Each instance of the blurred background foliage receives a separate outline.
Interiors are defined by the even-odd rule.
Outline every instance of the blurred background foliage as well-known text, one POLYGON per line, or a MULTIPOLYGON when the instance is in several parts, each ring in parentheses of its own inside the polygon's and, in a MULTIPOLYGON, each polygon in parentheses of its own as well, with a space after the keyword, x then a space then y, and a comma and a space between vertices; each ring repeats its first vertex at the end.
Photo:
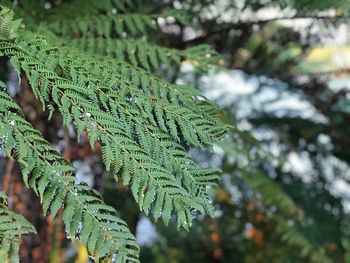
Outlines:
MULTIPOLYGON (((55 119, 47 126, 47 116, 43 113, 25 84, 18 96, 22 97, 22 107, 30 120, 60 149, 64 143, 69 145, 69 151, 65 152, 66 158, 72 160, 78 171, 77 176, 102 191, 106 202, 114 206, 136 234, 142 249, 142 262, 168 263, 191 262, 350 262, 350 168, 350 77, 350 30, 349 26, 350 4, 349 0, 232 0, 126 1, 135 12, 163 12, 170 8, 185 10, 181 25, 162 19, 158 21, 163 33, 152 40, 163 45, 182 49, 199 44, 209 44, 222 55, 221 63, 209 71, 194 71, 190 61, 184 61, 180 67, 170 71, 165 70, 157 73, 173 82, 195 85, 224 108, 222 119, 235 127, 222 143, 214 146, 215 154, 210 154, 199 149, 190 149, 191 153, 202 166, 213 165, 222 169, 223 175, 218 187, 211 190, 216 210, 214 218, 199 217, 189 232, 177 231, 175 224, 166 227, 160 223, 150 222, 140 213, 127 189, 109 179, 100 165, 98 153, 91 152, 85 137, 77 143, 72 130, 56 130, 55 119)), ((49 219, 35 217, 37 206, 33 203, 28 207, 16 207, 30 220, 45 229, 41 243, 33 237, 26 238, 23 243, 22 262, 27 262, 28 253, 42 253, 50 245, 50 262, 67 262, 86 263, 88 259, 84 247, 77 243, 75 248, 66 248, 66 241, 57 235, 55 229, 61 227, 59 222, 52 224, 49 219)), ((16 199, 25 198, 31 201, 32 193, 22 194, 23 188, 17 187, 10 191, 16 199)), ((0 61, 0 71, 7 71, 6 61, 0 61)), ((1 166, 6 177, 6 162, 2 159, 1 166)), ((10 71, 7 81, 14 77, 10 71)), ((47 1, 54 5, 58 1, 47 1)))
POLYGON ((225 141, 214 147, 217 154, 213 156, 197 151, 192 152, 203 165, 210 163, 220 167, 224 173, 219 187, 213 190, 213 194, 217 211, 214 219, 200 217, 189 233, 175 231, 172 227, 156 226, 157 238, 143 251, 144 262, 349 262, 349 209, 350 113, 349 76, 350 62, 348 18, 350 5, 349 1, 299 0, 264 1, 260 0, 232 1, 203 1, 177 1, 174 5, 188 10, 193 20, 188 27, 178 30, 170 29, 169 45, 181 47, 204 43, 211 44, 223 57, 221 65, 208 73, 193 72, 190 65, 184 65, 174 80, 196 85, 225 109, 224 119, 236 127, 225 141))

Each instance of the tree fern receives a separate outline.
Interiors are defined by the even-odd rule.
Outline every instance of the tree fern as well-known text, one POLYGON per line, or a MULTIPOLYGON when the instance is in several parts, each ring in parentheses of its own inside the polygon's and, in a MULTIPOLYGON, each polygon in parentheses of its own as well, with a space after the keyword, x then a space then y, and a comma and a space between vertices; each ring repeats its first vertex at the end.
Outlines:
MULTIPOLYGON (((156 18, 172 16, 185 23, 183 15, 178 11, 171 11, 160 15, 151 13, 126 13, 130 9, 138 8, 137 1, 102 1, 96 5, 89 1, 82 6, 88 12, 72 17, 69 12, 77 2, 65 3, 47 11, 38 3, 39 12, 31 15, 25 12, 32 5, 26 6, 25 1, 13 7, 19 17, 23 16, 23 22, 14 19, 13 11, 5 7, 1 7, 0 28, 0 54, 10 59, 11 64, 19 75, 27 78, 35 95, 50 115, 57 111, 62 115, 63 122, 67 127, 73 123, 79 135, 86 130, 92 148, 98 142, 101 146, 103 163, 116 179, 129 187, 140 208, 146 215, 152 214, 155 219, 162 218, 166 224, 175 215, 179 227, 190 228, 195 212, 213 214, 213 208, 207 190, 208 186, 215 184, 219 170, 199 167, 189 156, 187 150, 190 146, 209 147, 223 136, 229 127, 219 122, 217 107, 205 98, 194 88, 170 83, 154 75, 154 71, 164 65, 170 68, 177 66, 184 60, 188 60, 195 66, 204 69, 217 62, 218 55, 207 46, 200 46, 181 51, 148 43, 145 38, 130 40, 152 30, 156 30, 156 18), (117 14, 109 14, 110 7, 117 9, 117 14)), ((19 107, 6 93, 2 91, 0 111, 2 147, 20 163, 25 184, 34 190, 41 200, 44 210, 54 216, 62 207, 68 237, 81 239, 95 259, 111 257, 116 254, 119 261, 138 262, 138 248, 125 223, 115 216, 115 210, 102 202, 98 193, 84 185, 75 185, 72 166, 66 161, 21 116, 19 107)))

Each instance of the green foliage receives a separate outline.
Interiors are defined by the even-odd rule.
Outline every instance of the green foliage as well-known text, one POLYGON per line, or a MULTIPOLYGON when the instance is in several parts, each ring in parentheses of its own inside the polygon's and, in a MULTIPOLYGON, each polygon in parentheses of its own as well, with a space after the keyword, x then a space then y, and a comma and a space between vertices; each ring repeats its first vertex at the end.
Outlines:
MULTIPOLYGON (((206 233, 208 222, 204 219, 202 223, 194 226, 189 234, 183 232, 178 234, 163 228, 157 228, 161 236, 146 253, 153 253, 154 257, 144 259, 150 262, 172 260, 176 262, 291 262, 329 262, 348 261, 349 249, 349 231, 343 224, 349 225, 346 192, 338 191, 338 182, 348 181, 349 161, 349 99, 346 87, 348 73, 341 64, 331 72, 300 73, 295 68, 307 54, 317 50, 317 55, 326 56, 324 48, 337 42, 337 31, 346 20, 349 6, 348 1, 315 0, 295 1, 254 0, 240 1, 187 0, 179 2, 195 15, 191 16, 197 23, 195 39, 179 41, 185 34, 178 33, 179 47, 197 43, 210 43, 225 56, 227 62, 233 71, 220 70, 203 78, 206 88, 222 83, 222 77, 239 79, 248 85, 223 83, 234 92, 223 92, 218 101, 222 101, 232 113, 231 120, 235 114, 246 133, 253 131, 258 139, 253 140, 247 136, 240 138, 234 130, 231 139, 220 144, 218 151, 223 157, 222 167, 225 179, 216 194, 215 206, 217 210, 215 221, 209 229, 216 229, 220 239, 214 242, 212 233, 206 233), (308 114, 299 108, 284 104, 286 97, 301 100, 318 114, 308 114), (261 146, 280 158, 272 160, 256 153, 261 146), (302 172, 297 170, 303 166, 304 161, 312 166, 302 172), (325 44, 324 39, 330 35, 335 37, 325 44)), ((178 79, 196 81, 194 74, 186 72, 178 79)), ((217 97, 222 92, 207 91, 217 97)), ((330 47, 338 53, 339 47, 330 47)))
POLYGON ((262 171, 258 171, 253 174, 243 174, 243 180, 254 192, 262 194, 262 200, 264 204, 272 206, 276 206, 278 210, 291 217, 291 218, 302 219, 303 215, 303 211, 298 207, 290 196, 283 191, 279 185, 270 179, 265 175, 264 175, 262 171))
POLYGON ((297 228, 299 227, 292 224, 288 224, 288 221, 284 218, 276 217, 278 224, 275 231, 281 235, 281 240, 292 246, 298 247, 300 250, 300 257, 308 257, 310 262, 320 262, 325 263, 332 262, 330 258, 327 256, 326 251, 324 247, 318 247, 305 237, 302 230, 297 228))
MULTIPOLYGON (((186 153, 189 146, 209 147, 223 136, 229 127, 218 121, 218 107, 205 98, 194 88, 170 83, 153 75, 149 70, 160 68, 163 63, 172 68, 185 59, 193 62, 195 66, 206 68, 217 61, 217 55, 207 46, 194 47, 183 51, 148 44, 146 40, 120 40, 115 37, 123 37, 126 31, 128 39, 156 29, 154 20, 159 17, 174 17, 183 22, 183 16, 177 11, 170 11, 161 15, 136 13, 110 14, 108 6, 112 4, 124 12, 130 7, 134 6, 132 1, 125 1, 126 5, 115 2, 105 1, 92 9, 88 2, 81 8, 90 11, 70 18, 68 11, 79 1, 75 1, 46 10, 37 3, 39 12, 23 15, 24 21, 19 29, 20 20, 13 20, 13 11, 1 6, 0 33, 0 54, 8 58, 19 76, 27 79, 35 95, 50 115, 60 112, 65 126, 74 125, 79 136, 83 131, 87 132, 91 146, 101 145, 103 161, 107 170, 111 172, 117 181, 121 181, 129 187, 141 210, 147 215, 151 214, 155 220, 161 218, 167 224, 175 215, 178 226, 189 230, 196 212, 213 215, 213 208, 206 188, 217 181, 219 170, 199 167, 186 153), (79 43, 91 43, 85 48, 81 48, 79 43), (115 55, 113 48, 124 55, 115 55)), ((125 223, 115 216, 115 210, 102 202, 98 193, 84 185, 75 185, 72 166, 61 157, 43 137, 20 116, 20 107, 4 92, 0 92, 1 147, 20 163, 24 182, 40 197, 44 210, 54 216, 62 208, 68 237, 80 239, 87 246, 89 253, 97 262, 101 258, 112 258, 116 253, 118 262, 138 262, 138 248, 125 223)), ((28 10, 33 10, 32 4, 26 5, 25 1, 18 6, 12 6, 19 17, 28 10)))
POLYGON ((275 206, 281 214, 288 216, 290 218, 298 220, 302 220, 304 216, 303 211, 290 196, 286 193, 282 187, 282 185, 274 181, 270 178, 262 167, 257 167, 252 165, 253 161, 257 159, 268 163, 274 161, 278 161, 278 158, 272 156, 267 152, 261 149, 257 144, 256 140, 248 133, 237 131, 232 137, 224 140, 219 144, 224 150, 226 155, 225 157, 228 166, 227 170, 231 172, 230 169, 238 170, 241 175, 241 180, 253 191, 260 194, 263 204, 269 206, 275 206), (233 138, 237 143, 236 145, 233 141, 233 138))
POLYGON ((31 127, 17 112, 20 110, 14 101, 5 92, 0 92, 0 100, 1 104, 0 111, 0 135, 2 148, 7 152, 10 157, 14 157, 20 164, 24 182, 29 187, 39 196, 45 212, 50 211, 51 215, 55 216, 60 208, 64 209, 63 217, 67 232, 72 239, 78 238, 86 244, 90 254, 97 259, 118 253, 120 262, 127 260, 131 262, 137 262, 138 252, 138 248, 134 238, 130 232, 125 222, 114 216, 116 212, 112 207, 108 206, 103 203, 99 194, 95 191, 84 185, 79 185, 75 184, 75 179, 72 175, 74 168, 61 157, 46 140, 44 140, 39 132, 31 127))
MULTIPOLYGON (((312 241, 308 239, 305 233, 305 218, 304 211, 288 192, 280 185, 266 175, 264 169, 250 167, 253 160, 258 158, 267 161, 271 161, 271 157, 259 148, 255 150, 253 155, 248 149, 252 146, 247 145, 243 146, 232 147, 234 144, 228 140, 220 144, 225 150, 227 160, 234 158, 234 162, 227 161, 230 165, 226 172, 228 172, 233 169, 240 171, 242 181, 251 189, 256 193, 260 194, 262 203, 268 207, 275 207, 277 212, 270 217, 276 224, 275 232, 282 242, 284 242, 290 246, 301 249, 300 257, 307 258, 312 262, 330 262, 323 247, 319 247, 312 241), (250 165, 243 165, 249 163, 239 160, 245 158, 249 161, 250 165)), ((236 140, 248 142, 253 140, 248 134, 243 134, 235 133, 236 140)), ((251 142, 253 146, 257 142, 251 142)))
POLYGON ((166 48, 148 43, 147 41, 139 39, 135 40, 116 40, 108 38, 95 38, 90 37, 86 38, 77 38, 67 42, 67 44, 80 50, 86 51, 92 54, 98 54, 116 58, 120 60, 127 60, 130 64, 141 67, 150 71, 152 69, 159 69, 163 64, 171 68, 173 64, 178 65, 185 60, 186 60, 200 68, 206 69, 216 63, 218 59, 218 55, 207 45, 201 45, 182 51, 176 49, 166 48))
POLYGON ((13 11, 12 13, 10 9, 2 9, 0 12, 0 40, 14 39, 17 35, 17 30, 20 25, 20 20, 13 20, 14 16, 13 11))
POLYGON ((0 261, 5 263, 6 262, 15 263, 19 262, 18 254, 20 239, 21 235, 32 233, 36 233, 34 227, 22 216, 15 213, 8 209, 7 204, 7 196, 2 192, 0 192, 0 261))
POLYGON ((97 9, 91 9, 91 5, 86 4, 82 7, 84 11, 80 14, 72 16, 72 13, 63 11, 58 11, 57 14, 53 13, 52 15, 42 19, 46 27, 56 34, 61 36, 65 36, 69 35, 74 36, 96 36, 109 38, 116 36, 120 38, 133 38, 136 36, 141 36, 153 34, 161 29, 157 19, 162 18, 172 18, 183 24, 189 23, 187 17, 182 11, 173 9, 160 14, 150 13, 118 13, 114 13, 112 9, 104 6, 103 10, 104 14, 100 14, 97 9), (88 11, 83 8, 88 6, 88 11))
POLYGON ((333 9, 337 9, 341 12, 347 12, 349 11, 347 2, 342 0, 331 0, 313 1, 301 0, 303 1, 297 0, 278 0, 280 1, 276 1, 283 7, 292 7, 296 9, 300 12, 313 12, 321 10, 327 10, 331 8, 333 9))

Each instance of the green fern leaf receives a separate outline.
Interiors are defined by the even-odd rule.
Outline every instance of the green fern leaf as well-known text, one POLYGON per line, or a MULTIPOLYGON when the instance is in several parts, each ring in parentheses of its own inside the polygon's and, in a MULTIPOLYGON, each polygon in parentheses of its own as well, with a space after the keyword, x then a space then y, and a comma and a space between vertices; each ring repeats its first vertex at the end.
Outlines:
MULTIPOLYGON (((0 129, 0 138, 8 138, 0 142, 1 147, 7 152, 17 149, 22 148, 21 151, 16 152, 16 158, 20 163, 22 167, 29 155, 34 156, 37 160, 36 164, 30 172, 29 179, 29 184, 40 197, 45 211, 50 211, 53 217, 61 207, 64 211, 64 221, 66 225, 68 233, 74 238, 80 238, 88 247, 94 249, 89 251, 90 254, 97 257, 109 257, 116 253, 125 262, 129 261, 134 262, 138 262, 138 247, 133 236, 123 221, 114 216, 115 210, 103 203, 98 195, 86 186, 74 184, 75 179, 71 175, 73 167, 63 160, 61 156, 51 148, 51 145, 43 139, 39 133, 35 130, 15 112, 6 112, 0 112, 0 127, 6 127, 0 129), (96 237, 90 238, 92 231, 99 232, 98 240, 102 243, 107 245, 108 249, 100 248, 95 248, 96 237), (30 138, 25 136, 29 133, 33 134, 30 138), (15 140, 15 144, 11 143, 15 140)), ((5 93, 0 91, 0 97, 9 101, 12 99, 5 93)), ((8 228, 11 229, 11 225, 8 225, 4 231, 8 228)))
POLYGON ((7 206, 7 197, 4 192, 0 192, 0 261, 3 262, 19 263, 19 256, 18 258, 19 251, 19 247, 20 239, 21 235, 32 233, 36 233, 36 231, 32 225, 23 217, 9 210, 7 206))

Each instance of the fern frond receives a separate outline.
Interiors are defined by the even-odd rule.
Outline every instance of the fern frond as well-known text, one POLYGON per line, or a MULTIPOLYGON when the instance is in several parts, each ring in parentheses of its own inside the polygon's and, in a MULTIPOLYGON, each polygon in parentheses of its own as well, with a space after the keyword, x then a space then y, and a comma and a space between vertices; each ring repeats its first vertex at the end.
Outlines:
MULTIPOLYGON (((134 109, 124 102, 120 100, 121 94, 113 89, 112 90, 99 88, 105 86, 105 82, 96 80, 94 81, 101 84, 96 84, 97 94, 100 98, 99 101, 106 101, 105 108, 110 112, 115 112, 116 120, 126 120, 123 125, 128 128, 129 132, 136 134, 136 139, 142 149, 146 151, 153 159, 159 162, 169 171, 170 171, 183 181, 184 187, 196 196, 199 190, 205 196, 204 189, 200 190, 193 174, 198 169, 202 171, 206 169, 195 168, 198 167, 187 155, 185 150, 178 141, 173 139, 178 137, 176 123, 184 116, 176 116, 176 121, 168 117, 167 124, 169 124, 170 135, 158 127, 155 119, 165 127, 165 123, 161 117, 157 116, 157 110, 155 111, 156 116, 146 117, 143 118, 139 115, 144 113, 144 109, 134 109), (168 161, 174 159, 173 163, 168 161)), ((88 71, 90 76, 96 71, 88 71)), ((149 112, 154 105, 149 104, 149 112)), ((97 73, 96 78, 104 76, 97 73)), ((217 177, 212 174, 212 179, 217 177)), ((130 86, 124 86, 130 90, 130 86)), ((173 115, 176 111, 170 111, 173 115)), ((159 114, 163 114, 162 109, 159 114)), ((212 210, 211 205, 209 211, 212 210)), ((67 61, 66 65, 70 64, 67 61)), ((80 75, 85 74, 80 72, 80 75)), ((211 174, 211 172, 206 173, 211 174)))
POLYGON ((111 4, 111 0, 101 0, 97 1, 93 0, 86 0, 82 1, 76 0, 72 0, 74 1, 65 2, 55 5, 44 13, 46 17, 43 20, 47 19, 49 16, 51 21, 65 19, 72 19, 88 15, 96 15, 100 13, 101 9, 105 11, 112 10, 111 4))
POLYGON ((282 217, 275 216, 274 218, 277 222, 276 231, 281 237, 282 241, 300 250, 300 255, 306 259, 310 262, 315 263, 329 263, 333 261, 328 257, 325 248, 312 243, 302 232, 296 225, 289 225, 287 222, 288 220, 282 217))
POLYGON ((48 28, 58 35, 66 36, 71 34, 78 35, 86 36, 91 35, 107 37, 111 37, 112 34, 116 34, 120 37, 127 37, 123 34, 139 35, 143 35, 146 30, 154 30, 157 28, 155 20, 158 16, 145 15, 135 14, 129 14, 123 15, 118 15, 109 16, 103 15, 93 15, 85 16, 77 18, 70 20, 55 20, 48 25, 48 28))
POLYGON ((74 0, 67 3, 65 2, 53 7, 44 14, 49 17, 51 21, 55 20, 70 19, 76 19, 77 17, 81 17, 88 14, 91 15, 95 15, 103 13, 107 14, 120 13, 139 13, 148 14, 150 9, 146 7, 153 6, 159 4, 158 0, 99 0, 100 1, 92 0, 74 0))
MULTIPOLYGON (((109 63, 107 69, 105 64, 100 63, 96 60, 86 59, 82 56, 79 58, 71 52, 64 52, 66 53, 49 55, 45 53, 40 53, 40 60, 54 64, 52 65, 61 64, 66 67, 73 63, 67 71, 66 74, 86 75, 86 81, 95 81, 90 85, 99 87, 97 97, 104 93, 115 94, 114 98, 119 101, 122 96, 126 97, 124 102, 131 102, 135 101, 134 106, 138 107, 141 112, 145 113, 150 122, 156 123, 166 132, 170 131, 172 135, 182 135, 189 142, 195 145, 199 145, 199 140, 206 144, 211 144, 212 141, 221 137, 226 130, 226 126, 219 125, 219 122, 213 119, 205 118, 189 108, 181 107, 180 104, 187 102, 195 106, 200 105, 201 101, 197 102, 191 97, 185 96, 178 92, 178 89, 182 90, 186 89, 176 85, 172 86, 169 84, 153 78, 145 72, 133 70, 122 63, 119 69, 121 72, 112 69, 117 65, 109 63), (160 98, 155 101, 146 94, 152 86, 153 87, 152 94, 159 95, 160 98), (171 105, 166 97, 162 97, 161 93, 166 93, 174 100, 171 105), (133 76, 128 82, 123 76, 128 75, 127 71, 131 71, 133 76), (142 88, 142 84, 147 84, 137 82, 137 76, 143 81, 148 81, 148 85, 142 88), (111 75, 119 75, 120 79, 109 79, 111 75), (118 92, 114 90, 116 86, 120 86, 118 92), (97 79, 91 79, 93 75, 97 79), (63 58, 64 62, 59 61, 63 58), (156 90, 158 86, 160 91, 156 90), (95 82, 99 82, 97 86, 95 82), (55 58, 60 55, 60 58, 55 58), (84 66, 84 71, 81 70, 84 66)), ((57 54, 57 49, 49 46, 47 48, 51 53, 56 52, 57 54)), ((39 94, 41 93, 43 97, 50 92, 42 90, 39 94)), ((28 53, 37 52, 39 50, 29 50, 28 53)), ((84 96, 88 90, 83 88, 84 96)), ((103 102, 103 97, 99 99, 103 102)), ((17 52, 12 50, 8 52, 17 52)), ((82 83, 83 87, 86 84, 82 83)), ((29 48, 33 49, 33 46, 29 48)))
POLYGON ((109 114, 102 112, 100 108, 94 106, 90 100, 84 98, 78 90, 72 90, 77 85, 59 77, 53 72, 48 71, 48 68, 40 67, 40 62, 33 60, 20 61, 22 67, 26 72, 32 87, 36 89, 38 84, 50 84, 50 90, 54 100, 68 123, 73 119, 80 133, 84 129, 88 131, 89 137, 99 139, 102 145, 103 149, 109 149, 109 154, 105 154, 105 163, 116 162, 121 162, 124 172, 122 177, 125 183, 130 183, 133 194, 143 210, 149 209, 150 204, 143 201, 146 199, 154 203, 152 210, 153 215, 157 218, 161 216, 168 223, 172 210, 178 217, 178 223, 186 228, 191 224, 192 220, 191 208, 196 208, 204 213, 205 209, 202 207, 207 207, 207 200, 200 197, 193 197, 182 187, 180 182, 168 171, 162 167, 154 160, 148 156, 143 149, 139 147, 133 139, 125 124, 120 121, 117 123, 115 118, 109 114), (155 196, 149 197, 157 193, 157 200, 155 200, 155 196), (147 192, 146 189, 153 190, 147 192))
POLYGON ((122 0, 120 1, 112 0, 114 3, 114 7, 118 10, 125 13, 132 12, 140 12, 147 13, 148 9, 151 9, 146 7, 154 6, 158 6, 164 3, 161 2, 163 1, 155 0, 122 0))
POLYGON ((46 21, 42 23, 59 36, 66 36, 70 35, 77 36, 96 36, 110 38, 116 35, 117 36, 123 38, 143 37, 148 32, 153 32, 160 29, 157 22, 157 18, 164 18, 173 17, 181 22, 187 22, 182 12, 177 10, 172 10, 161 14, 146 14, 138 13, 116 14, 111 13, 107 14, 95 14, 85 15, 77 17, 75 16, 71 19, 58 19, 48 16, 46 21))
MULTIPOLYGON (((19 29, 15 39, 7 39, 0 42, 0 51, 8 57, 16 70, 25 74, 36 96, 45 107, 56 105, 63 118, 64 124, 69 125, 73 122, 79 134, 86 130, 92 146, 98 141, 102 147, 102 157, 107 169, 112 171, 116 178, 123 180, 124 184, 129 185, 132 193, 141 210, 157 219, 161 218, 167 223, 174 214, 177 218, 178 225, 188 229, 193 219, 193 211, 212 214, 213 210, 207 191, 207 186, 214 183, 217 178, 217 171, 198 167, 188 155, 184 145, 209 146, 224 134, 227 127, 221 124, 215 115, 217 107, 201 96, 199 92, 193 88, 172 84, 155 77, 151 73, 120 60, 90 55, 71 48, 65 48, 56 43, 55 37, 47 39, 28 30, 19 29)), ((37 166, 33 161, 23 161, 30 166, 23 166, 24 181, 34 189, 44 202, 44 208, 55 214, 64 200, 68 199, 67 194, 58 194, 63 178, 71 186, 69 165, 59 162, 51 162, 51 168, 63 175, 57 182, 41 180, 41 172, 34 176, 29 176, 30 172, 37 166)), ((16 137, 19 156, 27 156, 28 148, 20 137, 16 137)), ((187 54, 182 56, 193 57, 195 53, 192 49, 191 55, 187 54)), ((135 17, 139 15, 125 15, 125 17, 135 17)), ((131 28, 126 19, 123 23, 131 28)), ((166 60, 159 55, 160 62, 166 60)), ((147 15, 153 19, 156 15, 147 15)))
POLYGON ((14 14, 10 9, 6 8, 0 8, 0 40, 9 40, 13 39, 17 37, 17 30, 20 26, 21 20, 14 20, 14 14))
MULTIPOLYGON (((79 94, 73 94, 69 88, 76 86, 63 79, 59 80, 58 76, 54 77, 54 73, 48 74, 47 69, 44 71, 38 71, 36 75, 41 77, 41 83, 48 83, 53 80, 57 81, 52 88, 53 98, 64 116, 72 116, 77 126, 87 130, 90 138, 98 138, 102 144, 102 149, 109 149, 108 153, 103 154, 109 158, 104 161, 108 163, 122 160, 123 170, 122 177, 125 183, 131 183, 131 188, 135 198, 140 204, 142 210, 149 209, 150 203, 143 203, 147 196, 157 193, 158 195, 156 202, 159 203, 152 211, 156 218, 161 217, 168 223, 171 213, 174 210, 178 217, 179 224, 187 228, 192 220, 191 208, 196 208, 200 210, 204 213, 201 202, 208 201, 192 197, 181 185, 176 178, 147 155, 132 139, 126 129, 129 126, 119 122, 112 116, 103 112, 90 101, 85 99, 79 94), (146 196, 147 189, 152 189, 146 196)), ((30 67, 34 61, 30 61, 31 65, 23 64, 22 68, 27 71, 28 77, 31 84, 34 87, 31 74, 36 70, 30 67)), ((154 197, 146 199, 155 203, 154 197)))
POLYGON ((205 70, 209 69, 209 67, 217 63, 219 58, 218 54, 206 45, 201 45, 181 51, 176 49, 166 48, 152 44, 140 39, 136 40, 120 40, 88 37, 86 38, 76 38, 67 41, 67 44, 80 50, 86 51, 92 54, 107 55, 105 56, 113 57, 119 60, 125 60, 132 64, 143 68, 149 71, 152 69, 159 69, 162 65, 166 65, 168 68, 172 68, 173 63, 178 65, 182 62, 186 60, 193 65, 198 68, 205 70))
POLYGON ((253 174, 243 173, 242 179, 252 190, 262 195, 262 199, 265 204, 277 207, 279 211, 294 218, 299 219, 303 219, 303 211, 295 203, 292 198, 283 191, 277 184, 262 173, 263 172, 258 170, 253 174))
POLYGON ((246 149, 248 146, 243 147, 240 142, 244 140, 248 141, 253 139, 250 134, 246 135, 238 130, 235 139, 229 137, 221 142, 219 144, 229 159, 234 160, 229 163, 234 165, 235 169, 239 170, 241 175, 240 179, 253 191, 261 195, 261 200, 264 205, 276 207, 280 214, 285 215, 298 221, 302 221, 304 218, 304 212, 295 202, 292 197, 285 192, 278 183, 273 180, 261 169, 251 164, 254 160, 259 159, 267 160, 269 158, 276 160, 276 158, 271 156, 265 151, 257 147, 253 156, 251 155, 251 151, 246 149), (232 141, 235 140, 236 144, 232 141))
MULTIPOLYGON (((150 191, 147 196, 143 192, 147 189, 158 190, 160 201, 166 211, 151 211, 156 218, 161 217, 167 222, 172 211, 178 216, 178 224, 186 228, 191 224, 192 218, 191 210, 195 208, 203 213, 213 213, 208 197, 205 193, 205 187, 199 187, 194 176, 184 175, 188 169, 176 168, 176 172, 167 170, 168 166, 163 166, 168 156, 164 152, 170 152, 175 155, 175 151, 169 150, 173 145, 159 147, 163 156, 157 160, 157 155, 150 156, 145 148, 139 146, 135 137, 133 128, 144 123, 134 123, 137 118, 137 114, 145 112, 144 108, 149 107, 152 116, 146 116, 165 133, 169 131, 171 135, 178 135, 194 145, 211 144, 216 131, 222 128, 216 126, 216 122, 212 122, 198 114, 188 108, 170 104, 159 100, 156 104, 148 96, 149 91, 140 89, 141 83, 135 85, 135 78, 129 82, 118 80, 114 84, 109 76, 116 75, 123 79, 124 71, 120 72, 105 66, 109 63, 116 67, 115 63, 108 61, 104 64, 96 60, 89 60, 83 56, 79 57, 72 52, 60 52, 58 48, 52 47, 43 38, 35 38, 33 34, 21 30, 18 40, 17 48, 10 45, 6 52, 11 57, 15 67, 20 67, 26 72, 33 90, 44 104, 50 102, 50 93, 62 114, 67 125, 73 119, 79 132, 87 130, 91 139, 99 139, 103 146, 103 156, 108 169, 114 161, 122 166, 124 170, 130 171, 121 176, 126 184, 131 184, 131 188, 135 198, 139 203, 141 209, 148 213, 152 210, 151 204, 156 206, 154 193, 150 191), (129 105, 133 106, 133 100, 138 111, 130 115, 129 105), (166 199, 174 200, 166 206, 166 199), (100 67, 103 72, 98 72, 95 67, 100 67), (118 85, 124 90, 115 90, 118 85), (92 103, 103 107, 93 107, 92 103), (107 111, 115 116, 103 112, 107 111), (131 173, 134 180, 130 180, 131 173), (141 177, 148 180, 140 180, 141 177)), ((195 97, 188 97, 178 93, 193 105, 197 104, 195 97)), ((152 80, 153 78, 146 72, 134 70, 135 74, 142 74, 152 80)), ((170 87, 164 88, 162 84, 158 89, 171 93, 170 87)), ((177 90, 182 88, 174 85, 177 90)), ((163 96, 158 91, 159 97, 163 96)))
POLYGON ((0 109, 0 130, 1 146, 8 154, 15 152, 15 158, 19 161, 24 181, 26 185, 33 189, 40 198, 45 212, 50 211, 51 215, 55 216, 60 208, 64 209, 63 217, 67 232, 72 239, 77 238, 81 240, 87 247, 90 254, 98 260, 99 258, 110 257, 116 254, 120 262, 138 262, 138 257, 139 249, 125 222, 115 216, 116 212, 112 207, 108 206, 103 203, 99 194, 88 187, 84 185, 75 185, 75 179, 72 175, 74 168, 63 159, 60 154, 55 151, 49 143, 42 138, 41 134, 30 126, 18 113, 18 106, 13 106, 14 102, 6 93, 0 91, 0 100, 2 103, 0 109))
POLYGON ((141 112, 148 113, 149 121, 157 120, 159 126, 166 132, 169 130, 176 131, 170 126, 175 122, 178 128, 179 134, 190 143, 197 146, 201 144, 206 145, 211 145, 212 141, 218 140, 227 131, 228 127, 220 123, 216 116, 210 116, 211 112, 217 111, 217 106, 211 103, 205 98, 201 97, 198 91, 189 87, 172 84, 153 76, 148 72, 144 70, 136 68, 122 61, 112 60, 94 56, 92 61, 90 56, 79 55, 73 50, 63 50, 64 52, 55 55, 67 60, 62 64, 69 68, 66 72, 67 76, 72 73, 71 66, 76 74, 85 75, 88 81, 90 79, 94 82, 99 82, 98 86, 102 87, 106 90, 116 90, 119 98, 124 96, 124 100, 130 104, 138 107, 141 112))
POLYGON ((22 216, 15 213, 8 209, 7 204, 7 197, 5 193, 0 191, 0 262, 8 263, 19 263, 19 247, 20 239, 22 235, 32 233, 36 233, 35 228, 22 216))
MULTIPOLYGON (((117 89, 119 98, 124 96, 124 100, 138 107, 141 112, 146 113, 151 122, 156 119, 160 127, 166 132, 169 130, 178 132, 178 137, 182 136, 185 140, 194 145, 210 145, 215 140, 220 139, 223 134, 227 131, 228 127, 222 124, 214 117, 209 115, 217 109, 217 106, 213 105, 206 99, 200 97, 198 91, 191 88, 178 85, 170 84, 153 76, 146 71, 134 67, 124 62, 113 60, 104 59, 101 57, 93 57, 77 53, 73 50, 49 46, 46 40, 42 39, 37 39, 31 34, 26 33, 21 35, 21 43, 23 51, 28 53, 28 56, 35 56, 40 60, 46 64, 50 63, 55 66, 59 66, 66 70, 65 74, 74 81, 76 75, 84 76, 82 87, 88 81, 96 86, 96 82, 101 82, 97 85, 103 89, 117 89), (40 48, 48 51, 46 52, 40 52, 40 48), (178 128, 175 130, 174 122, 178 128)), ((17 50, 12 49, 5 51, 9 54, 15 54, 21 52, 18 46, 17 50)), ((46 93, 45 90, 38 93, 46 93)))

